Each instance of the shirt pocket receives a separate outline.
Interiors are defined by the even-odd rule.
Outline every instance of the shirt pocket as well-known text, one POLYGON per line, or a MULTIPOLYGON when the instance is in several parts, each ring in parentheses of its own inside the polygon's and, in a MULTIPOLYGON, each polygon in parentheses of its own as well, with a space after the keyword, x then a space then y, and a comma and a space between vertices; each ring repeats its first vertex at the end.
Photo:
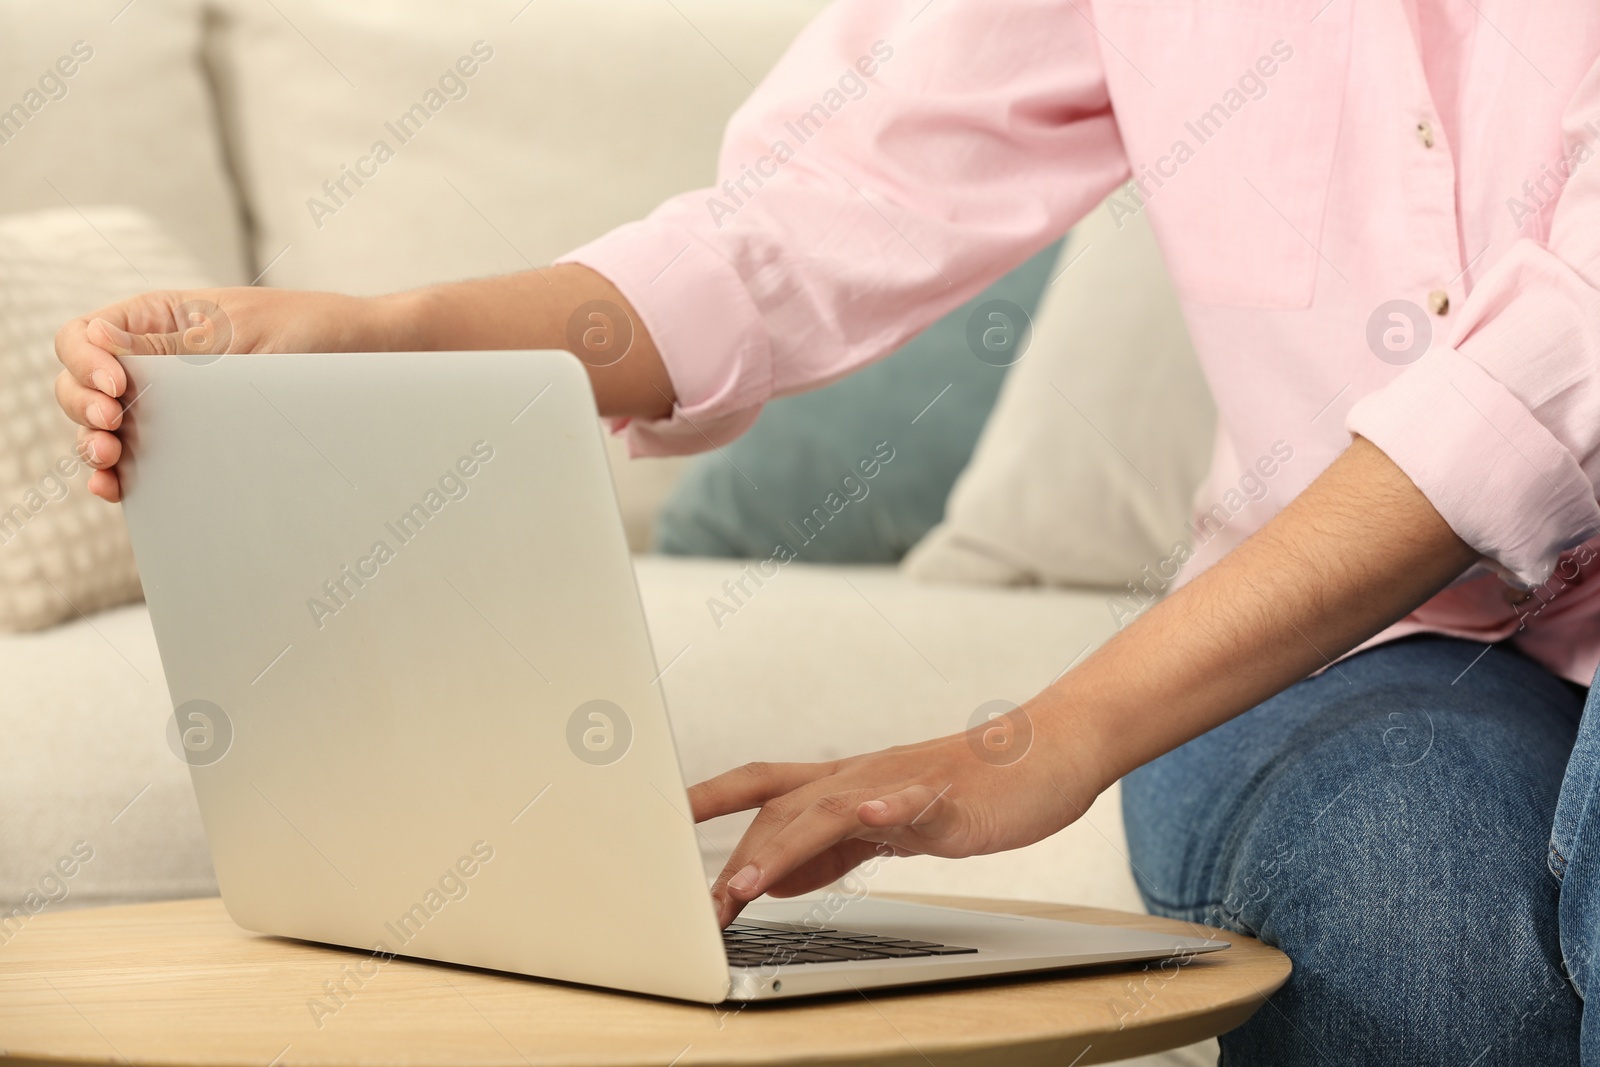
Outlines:
POLYGON ((1321 256, 1320 245, 1348 72, 1352 2, 1346 0, 1101 0, 1093 7, 1111 96, 1132 170, 1135 193, 1121 194, 1126 209, 1148 211, 1176 288, 1186 301, 1257 308, 1300 308, 1312 303, 1321 256))

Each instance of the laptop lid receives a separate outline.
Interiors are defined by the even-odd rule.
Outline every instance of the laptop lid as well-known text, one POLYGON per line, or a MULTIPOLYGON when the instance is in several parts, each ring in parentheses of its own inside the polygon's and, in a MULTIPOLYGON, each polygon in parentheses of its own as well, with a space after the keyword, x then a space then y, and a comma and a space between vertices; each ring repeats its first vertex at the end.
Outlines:
POLYGON ((239 925, 264 933, 715 1003, 727 995, 729 978, 586 374, 576 358, 561 351, 125 357, 132 388, 121 471, 126 515, 176 716, 170 739, 190 769, 224 901, 239 925))

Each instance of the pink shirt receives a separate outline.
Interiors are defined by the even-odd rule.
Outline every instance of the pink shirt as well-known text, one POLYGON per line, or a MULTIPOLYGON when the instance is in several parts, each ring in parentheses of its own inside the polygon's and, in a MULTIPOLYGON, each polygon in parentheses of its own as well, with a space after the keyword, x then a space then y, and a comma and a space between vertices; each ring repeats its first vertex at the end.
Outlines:
POLYGON ((1411 477, 1458 533, 1489 560, 1377 640, 1426 630, 1490 641, 1509 638, 1564 677, 1588 685, 1600 656, 1600 210, 1600 5, 1584 0, 839 0, 810 26, 728 126, 717 187, 686 194, 570 255, 614 281, 636 307, 665 358, 682 407, 669 419, 628 426, 638 452, 695 452, 743 432, 768 398, 819 386, 882 356, 1058 236, 1131 177, 1159 240, 1220 412, 1218 445, 1198 511, 1219 503, 1280 440, 1296 454, 1195 558, 1203 567, 1270 518, 1360 434, 1374 442, 1411 477), (1387 317, 1390 300, 1426 310, 1387 317))

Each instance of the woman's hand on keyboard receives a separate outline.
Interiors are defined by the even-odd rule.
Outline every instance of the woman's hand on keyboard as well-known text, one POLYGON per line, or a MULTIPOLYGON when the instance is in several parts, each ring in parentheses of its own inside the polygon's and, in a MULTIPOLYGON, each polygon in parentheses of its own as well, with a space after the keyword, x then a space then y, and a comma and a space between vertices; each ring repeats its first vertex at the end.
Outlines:
POLYGON ((752 808, 761 809, 711 889, 722 924, 730 923, 750 900, 765 893, 791 897, 829 884, 876 854, 964 857, 1018 848, 1047 837, 1077 819, 1109 783, 1094 772, 1088 750, 1069 730, 1069 717, 1051 711, 1043 698, 956 735, 834 762, 805 764, 749 764, 692 787, 690 797, 696 822, 752 808))

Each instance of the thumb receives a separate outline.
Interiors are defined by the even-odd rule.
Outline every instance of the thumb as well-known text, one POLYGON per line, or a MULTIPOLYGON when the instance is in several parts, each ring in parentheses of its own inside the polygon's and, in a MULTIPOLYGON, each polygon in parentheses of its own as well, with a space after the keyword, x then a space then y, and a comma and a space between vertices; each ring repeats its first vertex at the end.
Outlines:
POLYGON ((949 838, 957 832, 963 820, 962 813, 949 796, 950 785, 938 791, 929 786, 918 784, 861 804, 857 814, 863 825, 880 832, 871 836, 892 845, 915 851, 924 851, 928 843, 949 838))
POLYGON ((214 304, 203 300, 190 300, 177 305, 171 312, 172 331, 133 333, 102 317, 92 319, 85 333, 89 341, 114 356, 133 355, 172 355, 225 354, 232 341, 231 324, 225 312, 214 304))
POLYGON ((172 355, 182 352, 182 339, 179 333, 161 333, 133 334, 102 318, 95 318, 88 324, 87 337, 90 342, 115 356, 138 355, 172 355))

